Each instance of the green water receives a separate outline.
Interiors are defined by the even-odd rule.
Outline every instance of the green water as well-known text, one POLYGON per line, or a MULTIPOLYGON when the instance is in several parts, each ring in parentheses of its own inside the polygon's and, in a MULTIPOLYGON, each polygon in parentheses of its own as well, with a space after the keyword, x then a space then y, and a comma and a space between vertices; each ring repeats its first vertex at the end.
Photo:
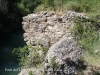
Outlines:
POLYGON ((12 54, 12 50, 15 48, 22 47, 27 44, 24 42, 23 33, 24 33, 23 30, 18 30, 14 32, 5 38, 1 40, 3 41, 1 42, 0 43, 0 75, 17 75, 20 71, 21 70, 19 66, 18 67, 18 62, 17 57, 13 52, 12 54))

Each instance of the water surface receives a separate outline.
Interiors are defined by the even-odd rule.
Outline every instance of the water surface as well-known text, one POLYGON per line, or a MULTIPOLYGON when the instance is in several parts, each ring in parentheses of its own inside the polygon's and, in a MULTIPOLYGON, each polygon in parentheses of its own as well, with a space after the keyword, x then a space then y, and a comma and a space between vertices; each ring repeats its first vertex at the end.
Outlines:
POLYGON ((17 75, 20 71, 21 70, 19 66, 18 67, 18 62, 17 57, 13 52, 12 54, 12 50, 15 48, 22 47, 27 44, 25 42, 23 36, 24 31, 20 29, 18 30, 17 30, 12 33, 8 35, 4 35, 7 37, 2 38, 2 40, 0 42, 0 75, 17 75))

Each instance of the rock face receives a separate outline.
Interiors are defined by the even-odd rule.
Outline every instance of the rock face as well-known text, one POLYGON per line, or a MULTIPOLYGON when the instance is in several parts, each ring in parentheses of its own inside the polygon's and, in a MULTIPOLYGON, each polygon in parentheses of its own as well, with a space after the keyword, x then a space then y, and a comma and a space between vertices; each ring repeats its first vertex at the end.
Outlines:
POLYGON ((77 62, 82 52, 81 48, 79 47, 76 40, 72 37, 66 37, 64 38, 51 46, 47 54, 45 62, 45 75, 74 75, 76 70, 76 65, 79 63, 77 62), (52 63, 52 61, 54 58, 54 62, 52 63), (53 64, 55 63, 55 65, 52 66, 52 64, 53 64), (56 68, 55 66, 56 65, 56 68))
POLYGON ((34 46, 34 41, 38 40, 39 41, 41 45, 50 47, 51 45, 55 43, 63 37, 70 36, 70 30, 73 26, 74 25, 72 21, 73 18, 75 17, 79 17, 88 18, 88 17, 81 13, 71 12, 73 11, 67 11, 69 12, 62 14, 64 15, 57 15, 53 12, 42 12, 35 14, 30 14, 27 16, 23 17, 23 23, 22 21, 23 27, 23 28, 25 31, 24 35, 24 39, 26 42, 26 43, 31 45, 34 46))

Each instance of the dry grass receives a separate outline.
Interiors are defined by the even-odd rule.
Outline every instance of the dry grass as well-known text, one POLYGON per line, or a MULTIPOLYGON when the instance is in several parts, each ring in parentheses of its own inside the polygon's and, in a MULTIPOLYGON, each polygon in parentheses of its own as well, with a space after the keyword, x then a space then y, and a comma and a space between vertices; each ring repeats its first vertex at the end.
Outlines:
MULTIPOLYGON (((89 53, 87 53, 84 58, 86 58, 84 60, 86 61, 88 65, 99 66, 100 66, 100 55, 98 58, 98 55, 92 55, 89 53)), ((99 53, 100 53, 100 52, 99 51, 99 53)))
POLYGON ((100 67, 100 37, 98 41, 98 42, 95 43, 93 48, 93 52, 95 52, 91 54, 91 53, 87 51, 84 53, 86 53, 84 59, 85 57, 85 61, 89 64, 87 65, 93 65, 98 67, 99 65, 100 67), (96 53, 96 51, 97 51, 97 52, 96 53))

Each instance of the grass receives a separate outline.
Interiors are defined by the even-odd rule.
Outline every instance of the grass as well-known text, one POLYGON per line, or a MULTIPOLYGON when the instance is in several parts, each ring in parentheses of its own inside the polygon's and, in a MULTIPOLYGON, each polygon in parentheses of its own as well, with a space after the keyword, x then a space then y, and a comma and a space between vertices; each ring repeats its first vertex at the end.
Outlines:
POLYGON ((91 52, 86 51, 85 58, 85 62, 86 60, 88 64, 91 65, 92 65, 100 67, 100 37, 99 39, 95 44, 94 42, 93 49, 94 53, 92 54, 89 53, 91 52), (97 52, 94 51, 98 50, 97 51, 97 52))
POLYGON ((86 19, 82 19, 80 20, 76 19, 74 20, 75 24, 75 25, 72 30, 72 35, 77 39, 79 44, 81 45, 84 50, 84 61, 86 61, 89 67, 89 65, 98 66, 96 67, 100 66, 100 36, 97 23, 99 21, 97 19, 93 19, 91 18, 87 20, 86 19))
POLYGON ((60 11, 60 13, 65 11, 70 10, 78 12, 83 12, 89 14, 96 14, 100 13, 100 0, 91 0, 93 1, 89 0, 54 0, 54 7, 51 6, 53 5, 50 6, 46 4, 42 4, 37 7, 34 11, 36 12, 43 11, 54 11, 59 13, 60 11))
MULTIPOLYGON (((87 62, 88 66, 90 65, 98 67, 100 67, 100 57, 99 59, 100 55, 92 55, 88 52, 85 54, 84 60, 87 62)), ((98 53, 100 54, 100 52, 98 53)))
MULTIPOLYGON (((100 23, 100 20, 96 18, 96 14, 91 14, 89 19, 81 19, 75 18, 74 21, 75 24, 72 30, 72 36, 76 38, 78 41, 79 45, 81 45, 84 51, 82 52, 84 52, 81 60, 83 61, 81 65, 82 66, 83 66, 83 62, 86 62, 87 66, 85 67, 91 67, 91 71, 93 68, 91 66, 98 68, 100 68, 100 32, 99 28, 100 28, 98 24, 99 21, 100 23)), ((77 73, 80 75, 84 75, 84 71, 88 70, 86 68, 84 69, 79 66, 80 67, 78 71, 77 69, 77 73)), ((100 74, 97 70, 97 73, 95 70, 93 75, 98 75, 100 74)))

